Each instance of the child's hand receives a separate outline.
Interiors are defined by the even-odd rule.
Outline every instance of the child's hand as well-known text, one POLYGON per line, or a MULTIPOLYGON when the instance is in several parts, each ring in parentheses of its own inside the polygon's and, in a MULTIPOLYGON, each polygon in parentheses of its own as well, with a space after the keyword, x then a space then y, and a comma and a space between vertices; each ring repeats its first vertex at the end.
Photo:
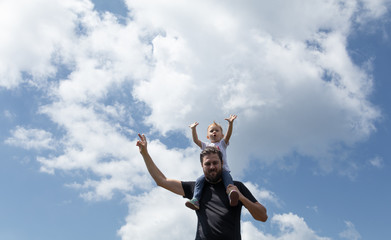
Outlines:
POLYGON ((237 115, 230 115, 230 117, 225 119, 226 120, 230 123, 232 123, 237 117, 237 115))
POLYGON ((226 193, 228 194, 232 191, 237 191, 239 195, 239 201, 243 195, 242 194, 237 187, 238 186, 232 185, 234 184, 230 184, 227 186, 226 193))
POLYGON ((196 127, 199 123, 198 122, 194 122, 194 123, 188 126, 192 129, 196 127))

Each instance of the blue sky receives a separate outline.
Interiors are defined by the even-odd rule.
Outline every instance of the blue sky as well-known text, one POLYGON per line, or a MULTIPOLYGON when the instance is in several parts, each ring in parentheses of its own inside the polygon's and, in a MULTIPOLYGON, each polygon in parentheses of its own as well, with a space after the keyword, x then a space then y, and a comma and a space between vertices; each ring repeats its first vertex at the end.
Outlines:
POLYGON ((259 201, 268 208, 269 220, 265 223, 255 222, 245 210, 242 217, 242 238, 271 240, 310 239, 334 240, 385 239, 390 235, 389 218, 391 214, 390 164, 390 95, 391 17, 389 0, 331 1, 223 1, 197 1, 193 2, 140 0, 108 1, 69 0, 6 0, 0 2, 0 28, 3 32, 0 42, 0 150, 2 154, 0 170, 0 239, 18 240, 23 239, 192 239, 195 235, 196 215, 184 206, 185 200, 156 187, 149 175, 135 145, 138 132, 147 134, 151 154, 160 169, 170 178, 192 181, 201 174, 198 157, 199 151, 191 141, 190 123, 199 121, 198 134, 205 141, 206 127, 215 120, 227 128, 225 118, 232 114, 238 114, 228 152, 228 159, 233 177, 246 183, 259 201))

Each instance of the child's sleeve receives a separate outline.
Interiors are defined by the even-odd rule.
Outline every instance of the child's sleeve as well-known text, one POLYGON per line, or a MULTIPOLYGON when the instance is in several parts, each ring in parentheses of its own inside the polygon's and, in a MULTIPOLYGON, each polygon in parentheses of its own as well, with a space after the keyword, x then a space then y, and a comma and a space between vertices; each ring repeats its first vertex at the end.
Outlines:
POLYGON ((226 149, 229 144, 230 143, 227 144, 223 138, 220 142, 221 147, 225 149, 226 149))
POLYGON ((201 149, 203 150, 207 147, 206 143, 201 141, 201 149))

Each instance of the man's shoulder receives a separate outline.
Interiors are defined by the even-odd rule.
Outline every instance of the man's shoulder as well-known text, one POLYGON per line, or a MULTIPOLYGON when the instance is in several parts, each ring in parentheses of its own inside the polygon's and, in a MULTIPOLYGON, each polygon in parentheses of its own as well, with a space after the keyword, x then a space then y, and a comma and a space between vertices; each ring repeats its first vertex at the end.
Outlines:
POLYGON ((243 182, 235 180, 233 181, 234 185, 238 186, 239 185, 244 185, 243 182))
POLYGON ((181 181, 182 187, 184 191, 184 196, 182 197, 186 198, 191 199, 193 196, 195 184, 195 181, 181 181))
MULTIPOLYGON (((182 185, 184 185, 194 187, 195 185, 195 181, 181 181, 182 185)), ((244 183, 240 181, 234 180, 233 182, 235 186, 239 187, 244 186, 246 185, 244 183)))
POLYGON ((240 190, 244 188, 247 188, 243 182, 234 180, 233 182, 236 187, 238 187, 239 191, 240 190))
POLYGON ((194 186, 195 185, 195 181, 181 181, 182 186, 186 185, 187 186, 194 186))

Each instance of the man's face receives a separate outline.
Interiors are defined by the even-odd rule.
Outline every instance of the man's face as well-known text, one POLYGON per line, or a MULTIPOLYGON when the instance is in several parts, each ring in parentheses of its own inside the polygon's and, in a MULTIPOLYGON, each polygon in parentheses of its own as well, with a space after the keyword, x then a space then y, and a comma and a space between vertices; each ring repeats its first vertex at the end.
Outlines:
POLYGON ((205 177, 207 181, 212 183, 216 183, 221 179, 222 173, 222 164, 218 154, 213 153, 203 157, 203 161, 202 166, 205 177))

